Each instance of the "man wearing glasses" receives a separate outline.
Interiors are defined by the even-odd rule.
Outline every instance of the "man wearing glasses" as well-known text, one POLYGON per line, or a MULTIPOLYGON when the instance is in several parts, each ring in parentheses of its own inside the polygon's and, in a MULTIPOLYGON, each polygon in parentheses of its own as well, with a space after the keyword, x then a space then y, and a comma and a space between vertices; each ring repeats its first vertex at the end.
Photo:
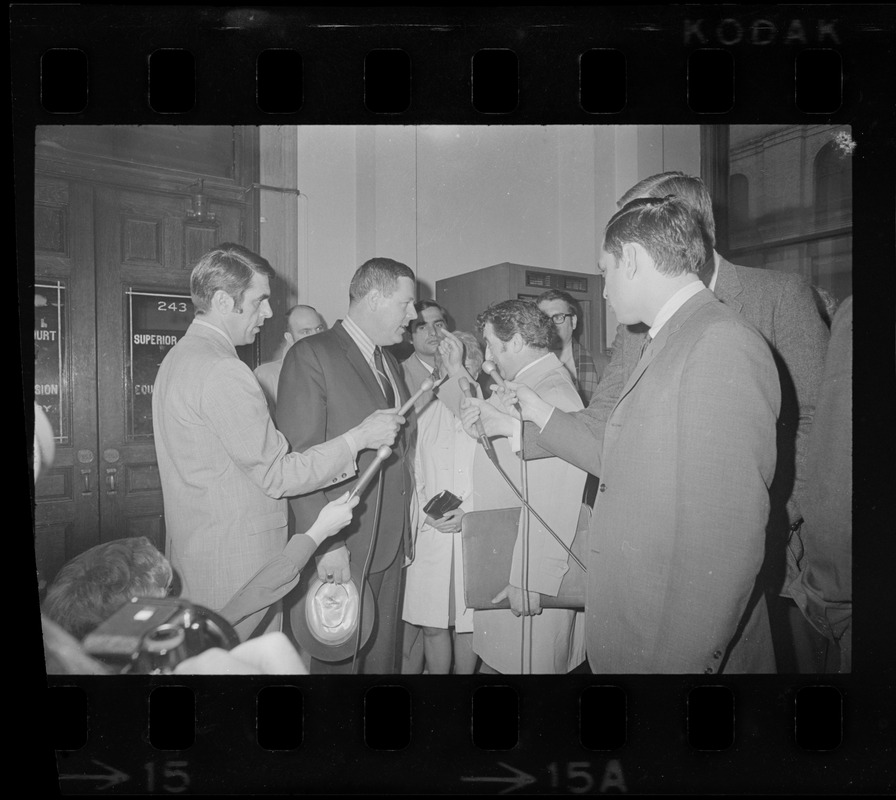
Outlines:
POLYGON ((556 354, 569 372, 584 403, 587 407, 600 379, 606 359, 601 360, 600 368, 596 365, 591 353, 576 340, 574 336, 578 322, 577 305, 575 299, 567 293, 559 290, 547 290, 536 298, 537 307, 551 318, 555 325, 561 349, 556 354))
POLYGON ((327 327, 321 315, 313 307, 306 305, 295 305, 287 311, 287 330, 283 333, 284 342, 273 360, 260 365, 255 369, 255 374, 264 392, 272 417, 275 410, 277 395, 277 390, 283 358, 290 347, 297 341, 308 336, 325 331, 327 327))

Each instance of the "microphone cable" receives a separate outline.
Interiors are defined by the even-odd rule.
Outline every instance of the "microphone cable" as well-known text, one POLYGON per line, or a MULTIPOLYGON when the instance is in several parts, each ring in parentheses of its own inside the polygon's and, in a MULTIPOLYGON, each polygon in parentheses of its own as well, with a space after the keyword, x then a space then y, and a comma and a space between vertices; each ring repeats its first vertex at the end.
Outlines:
MULTIPOLYGON (((506 473, 502 466, 498 462, 497 457, 490 454, 489 457, 491 462, 502 476, 514 494, 531 514, 557 542, 566 552, 580 567, 587 575, 587 569, 583 563, 572 551, 535 510, 531 506, 526 498, 524 498, 520 491, 506 473)), ((521 457, 521 462, 525 463, 524 459, 521 457)))
POLYGON ((355 644, 352 658, 351 675, 357 674, 357 662, 363 630, 363 615, 365 594, 371 561, 378 533, 379 519, 381 510, 383 491, 383 472, 381 467, 378 477, 378 486, 370 542, 361 574, 361 585, 359 589, 359 600, 358 623, 355 639, 355 644))
MULTIPOLYGON (((520 486, 525 499, 526 509, 522 511, 522 570, 521 579, 522 605, 525 612, 529 609, 528 587, 529 567, 529 547, 530 507, 528 503, 528 480, 527 465, 520 452, 520 486)), ((531 674, 532 644, 532 630, 534 622, 528 614, 522 613, 521 618, 520 674, 531 674), (526 636, 527 626, 529 631, 529 648, 528 671, 526 667, 526 636)), ((522 446, 522 435, 523 419, 520 411, 521 433, 521 448, 522 446)))

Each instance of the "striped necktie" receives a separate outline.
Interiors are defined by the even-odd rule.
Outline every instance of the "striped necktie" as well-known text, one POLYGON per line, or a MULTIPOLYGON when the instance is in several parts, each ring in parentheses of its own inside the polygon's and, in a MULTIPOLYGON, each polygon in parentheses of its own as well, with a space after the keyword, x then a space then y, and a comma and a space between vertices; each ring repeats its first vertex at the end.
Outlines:
POLYGON ((395 408, 395 394, 391 383, 385 370, 381 349, 378 345, 374 350, 374 361, 375 371, 388 407, 395 408))

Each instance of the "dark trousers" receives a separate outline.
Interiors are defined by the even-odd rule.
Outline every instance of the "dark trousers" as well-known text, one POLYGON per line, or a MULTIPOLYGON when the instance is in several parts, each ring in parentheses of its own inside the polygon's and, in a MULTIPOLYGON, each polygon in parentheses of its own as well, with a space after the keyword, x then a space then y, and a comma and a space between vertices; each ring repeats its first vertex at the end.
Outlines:
MULTIPOLYGON (((374 597, 376 609, 376 619, 369 638, 358 654, 356 674, 400 674, 402 661, 402 638, 399 634, 402 630, 400 613, 403 579, 403 548, 400 547, 396 557, 386 570, 370 574, 367 579, 374 597)), ((310 674, 352 674, 352 658, 334 662, 323 661, 312 657, 309 667, 310 674)))

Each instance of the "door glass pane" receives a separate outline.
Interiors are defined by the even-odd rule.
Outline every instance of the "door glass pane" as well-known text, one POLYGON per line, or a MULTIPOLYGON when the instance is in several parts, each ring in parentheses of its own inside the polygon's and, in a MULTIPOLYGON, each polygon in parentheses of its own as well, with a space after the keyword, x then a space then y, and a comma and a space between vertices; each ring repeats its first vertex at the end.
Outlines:
POLYGON ((71 400, 70 395, 66 314, 66 287, 59 281, 35 284, 34 334, 35 346, 35 370, 34 383, 35 401, 45 412, 55 433, 54 439, 59 444, 69 444, 71 426, 70 419, 71 400))
POLYGON ((736 263, 800 274, 823 295, 828 292, 836 303, 852 293, 852 142, 850 125, 731 125, 729 133, 728 214, 729 248, 725 255, 736 263))
POLYGON ((127 434, 130 441, 151 439, 153 434, 152 419, 152 389, 161 362, 167 353, 185 333, 193 319, 194 308, 189 295, 145 292, 129 290, 126 294, 128 313, 129 334, 126 358, 127 434))

